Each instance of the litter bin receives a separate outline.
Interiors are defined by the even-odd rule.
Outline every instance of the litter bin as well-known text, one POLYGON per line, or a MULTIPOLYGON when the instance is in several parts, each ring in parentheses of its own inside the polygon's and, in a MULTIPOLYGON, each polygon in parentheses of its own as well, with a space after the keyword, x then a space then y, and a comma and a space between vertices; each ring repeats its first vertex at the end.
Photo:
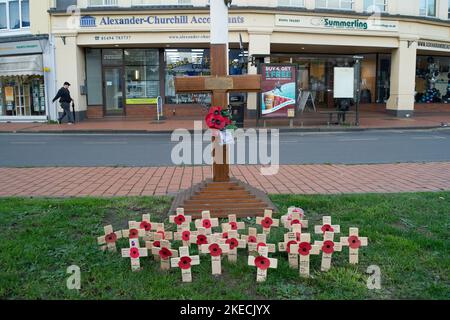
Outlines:
POLYGON ((243 128, 244 126, 245 113, 246 105, 246 96, 245 94, 241 94, 237 93, 239 94, 234 94, 230 96, 230 102, 233 121, 235 121, 238 128, 243 128))

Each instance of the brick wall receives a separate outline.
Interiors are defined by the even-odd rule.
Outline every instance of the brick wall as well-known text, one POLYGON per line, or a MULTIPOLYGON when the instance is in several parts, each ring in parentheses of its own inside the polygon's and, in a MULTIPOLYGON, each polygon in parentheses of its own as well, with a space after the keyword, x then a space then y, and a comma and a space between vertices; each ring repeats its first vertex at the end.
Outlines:
POLYGON ((87 118, 90 119, 97 119, 102 118, 104 117, 103 110, 103 106, 88 106, 87 109, 87 118))

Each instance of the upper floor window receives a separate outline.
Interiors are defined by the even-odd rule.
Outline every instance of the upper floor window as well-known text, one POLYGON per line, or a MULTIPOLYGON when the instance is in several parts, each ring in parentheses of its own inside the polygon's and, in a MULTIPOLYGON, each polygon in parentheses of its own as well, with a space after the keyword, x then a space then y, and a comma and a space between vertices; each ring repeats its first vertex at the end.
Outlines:
POLYGON ((369 12, 386 12, 387 10, 387 0, 364 0, 364 11, 369 12))
POLYGON ((278 0, 278 6, 293 7, 304 7, 304 0, 278 0))
POLYGON ((448 0, 448 19, 450 19, 450 0, 448 0))
POLYGON ((435 17, 436 15, 436 0, 420 0, 420 15, 422 16, 426 16, 435 17))
MULTIPOLYGON (((147 5, 149 6, 156 5, 160 6, 161 5, 174 5, 173 0, 171 3, 167 3, 167 1, 163 0, 132 0, 132 5, 134 6, 138 6, 143 5, 143 6, 147 5)), ((192 4, 192 0, 176 0, 175 3, 176 1, 175 5, 190 5, 192 4)))
POLYGON ((29 7, 29 0, 0 0, 0 30, 19 30, 23 28, 30 28, 29 7))
POLYGON ((89 6, 117 6, 118 4, 118 0, 89 0, 89 6))
POLYGON ((352 0, 316 0, 316 8, 334 9, 347 10, 352 10, 353 8, 354 1, 352 0))

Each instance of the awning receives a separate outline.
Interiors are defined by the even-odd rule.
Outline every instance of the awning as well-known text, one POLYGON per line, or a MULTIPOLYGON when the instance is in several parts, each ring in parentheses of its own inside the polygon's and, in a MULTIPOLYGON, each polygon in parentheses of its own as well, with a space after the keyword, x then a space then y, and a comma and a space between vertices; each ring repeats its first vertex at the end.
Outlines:
POLYGON ((9 76, 37 75, 43 75, 43 60, 42 55, 27 55, 25 56, 16 56, 0 57, 0 77, 9 76))

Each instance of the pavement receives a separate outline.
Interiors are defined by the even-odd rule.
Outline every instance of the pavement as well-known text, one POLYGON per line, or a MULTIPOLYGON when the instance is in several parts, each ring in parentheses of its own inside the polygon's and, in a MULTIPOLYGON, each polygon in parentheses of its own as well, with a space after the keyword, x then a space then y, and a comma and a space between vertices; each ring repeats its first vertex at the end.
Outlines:
MULTIPOLYGON (((360 193, 391 193, 450 190, 450 161, 442 163, 414 163, 363 165, 282 165, 277 174, 269 176, 261 175, 260 166, 231 166, 231 175, 269 194, 325 194, 360 193)), ((97 167, 12 168, 0 168, 0 197, 14 196, 35 197, 77 197, 92 196, 101 197, 171 195, 211 176, 211 168, 207 166, 197 167, 139 167, 131 168, 97 167)))
MULTIPOLYGON (((294 132, 268 136, 266 141, 260 139, 261 143, 250 143, 248 138, 243 148, 241 143, 236 143, 233 148, 232 164, 250 165, 264 163, 264 154, 272 162, 276 161, 277 155, 271 150, 279 150, 279 164, 369 164, 423 162, 441 162, 450 161, 450 128, 446 129, 422 130, 391 130, 354 132, 298 133, 294 132), (279 148, 272 149, 278 143, 279 148)), ((183 155, 183 162, 177 162, 172 153, 179 146, 179 139, 172 141, 170 134, 135 134, 123 133, 85 134, 81 133, 59 134, 6 134, 0 134, 0 167, 37 167, 74 166, 103 167, 108 166, 141 167, 184 165, 205 165, 210 163, 210 153, 206 149, 212 138, 204 136, 202 145, 196 142, 201 140, 192 136, 185 141, 191 145, 186 145, 186 151, 183 155), (207 158, 201 159, 202 153, 207 158)), ((176 156, 181 152, 174 152, 176 156)))

